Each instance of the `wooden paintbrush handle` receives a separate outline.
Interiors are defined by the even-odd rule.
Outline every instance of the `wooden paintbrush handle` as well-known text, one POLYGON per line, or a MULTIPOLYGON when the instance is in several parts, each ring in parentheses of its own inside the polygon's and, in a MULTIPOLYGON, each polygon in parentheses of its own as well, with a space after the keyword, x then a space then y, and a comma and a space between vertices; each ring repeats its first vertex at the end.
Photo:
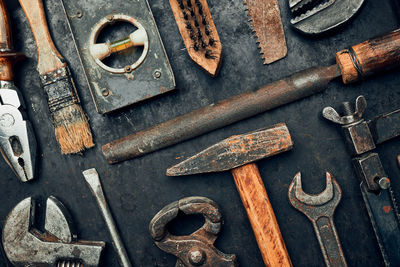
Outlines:
POLYGON ((65 66, 63 58, 56 48, 52 40, 47 24, 42 0, 18 0, 23 9, 30 25, 36 42, 38 55, 38 63, 37 67, 38 71, 41 75, 57 70, 65 66))
POLYGON ((292 266, 292 264, 283 239, 273 210, 257 167, 255 163, 251 163, 231 170, 242 201, 245 208, 254 233, 262 256, 265 264, 265 266, 275 267, 280 266, 292 266))
POLYGON ((364 76, 370 75, 381 71, 393 68, 400 65, 400 29, 397 29, 383 36, 369 40, 351 47, 351 48, 342 50, 336 54, 336 60, 341 70, 343 82, 346 84, 360 80, 364 76))

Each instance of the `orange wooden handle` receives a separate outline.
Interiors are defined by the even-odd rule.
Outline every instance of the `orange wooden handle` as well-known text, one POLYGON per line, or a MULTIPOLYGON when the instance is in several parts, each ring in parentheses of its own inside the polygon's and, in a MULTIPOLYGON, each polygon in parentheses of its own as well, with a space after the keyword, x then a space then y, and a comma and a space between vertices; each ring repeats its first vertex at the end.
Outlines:
POLYGON ((280 266, 292 266, 292 264, 282 236, 274 213, 256 164, 252 163, 233 169, 232 172, 235 182, 245 208, 259 247, 265 266, 275 267, 280 266))
POLYGON ((400 28, 383 36, 370 40, 364 42, 351 47, 350 49, 345 49, 337 53, 336 54, 336 60, 341 70, 343 82, 346 84, 360 80, 364 76, 370 75, 381 71, 393 68, 400 65, 400 28))
POLYGON ((63 67, 66 65, 61 55, 55 47, 50 34, 46 20, 43 4, 42 0, 19 0, 20 4, 24 11, 30 25, 36 42, 38 55, 38 64, 37 68, 40 74, 45 74, 54 71, 63 67))
POLYGON ((11 27, 8 12, 5 5, 4 0, 0 0, 0 49, 5 52, 0 53, 0 80, 7 81, 12 81, 13 79, 12 65, 13 61, 11 57, 1 55, 7 53, 12 52, 13 47, 12 42, 12 38, 11 27))

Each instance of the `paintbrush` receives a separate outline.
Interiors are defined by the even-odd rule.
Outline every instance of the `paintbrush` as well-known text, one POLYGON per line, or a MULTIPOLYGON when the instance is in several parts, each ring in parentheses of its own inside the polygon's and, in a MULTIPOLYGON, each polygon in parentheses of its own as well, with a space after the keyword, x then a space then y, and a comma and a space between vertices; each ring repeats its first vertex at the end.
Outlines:
POLYGON ((37 69, 39 73, 42 86, 47 95, 49 108, 55 130, 55 134, 63 154, 68 154, 77 153, 86 149, 94 146, 90 127, 87 118, 82 109, 70 71, 66 62, 56 48, 51 38, 46 19, 42 0, 19 0, 31 27, 36 43, 38 55, 38 60, 37 69))

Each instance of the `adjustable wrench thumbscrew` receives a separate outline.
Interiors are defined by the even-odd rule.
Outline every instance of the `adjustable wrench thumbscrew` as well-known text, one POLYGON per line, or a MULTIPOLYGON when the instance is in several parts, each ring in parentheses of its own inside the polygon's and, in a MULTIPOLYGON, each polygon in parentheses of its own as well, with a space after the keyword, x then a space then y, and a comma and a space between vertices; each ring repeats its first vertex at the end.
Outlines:
POLYGON ((340 201, 342 193, 340 186, 330 173, 326 172, 326 189, 321 193, 317 195, 310 195, 305 193, 302 188, 301 178, 301 174, 299 171, 294 178, 289 187, 288 195, 291 205, 307 216, 310 221, 311 221, 322 251, 325 262, 328 267, 346 267, 347 265, 333 219, 333 215, 336 208, 340 201))

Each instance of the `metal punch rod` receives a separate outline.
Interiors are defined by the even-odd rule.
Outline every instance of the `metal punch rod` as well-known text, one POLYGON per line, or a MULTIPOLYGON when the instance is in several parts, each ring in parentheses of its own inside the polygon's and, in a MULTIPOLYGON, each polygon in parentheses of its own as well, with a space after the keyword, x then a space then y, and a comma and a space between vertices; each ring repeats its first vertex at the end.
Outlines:
POLYGON ((84 177, 100 208, 103 217, 106 223, 108 229, 112 238, 114 247, 118 255, 120 260, 120 264, 124 267, 130 267, 132 266, 127 254, 126 250, 121 239, 117 229, 113 218, 103 192, 100 181, 99 176, 95 168, 91 168, 82 172, 84 177))

